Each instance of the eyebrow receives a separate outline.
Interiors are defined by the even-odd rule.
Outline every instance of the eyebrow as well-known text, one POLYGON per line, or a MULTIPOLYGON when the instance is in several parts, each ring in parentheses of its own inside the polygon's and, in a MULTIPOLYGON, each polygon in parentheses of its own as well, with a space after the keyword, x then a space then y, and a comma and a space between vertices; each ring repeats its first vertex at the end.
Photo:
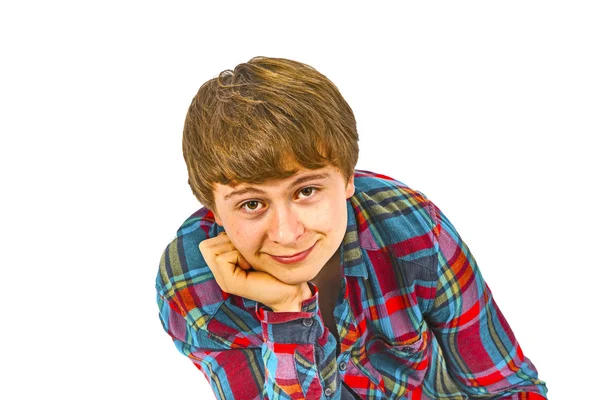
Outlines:
MULTIPOLYGON (((292 183, 289 187, 290 188, 310 180, 322 180, 326 179, 330 177, 330 173, 320 173, 316 174, 312 174, 303 176, 296 179, 292 183)), ((250 186, 234 191, 224 197, 225 201, 233 197, 239 196, 251 193, 256 194, 261 194, 263 195, 267 193, 262 190, 251 186, 250 186)))

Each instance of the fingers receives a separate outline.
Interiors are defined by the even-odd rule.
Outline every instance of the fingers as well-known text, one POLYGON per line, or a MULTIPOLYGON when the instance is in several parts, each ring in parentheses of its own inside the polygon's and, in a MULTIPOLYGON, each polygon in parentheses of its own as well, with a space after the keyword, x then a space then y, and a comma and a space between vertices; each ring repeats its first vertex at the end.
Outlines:
MULTIPOLYGON (((236 251, 238 250, 234 247, 225 231, 218 233, 217 238, 220 236, 224 236, 226 237, 219 240, 223 241, 220 245, 215 245, 214 250, 217 255, 219 255, 229 251, 236 251)), ((238 251, 238 258, 237 265, 243 269, 248 270, 252 269, 252 267, 244 257, 238 251)))
POLYGON ((206 257, 207 253, 213 253, 220 254, 226 251, 231 251, 235 248, 229 239, 225 232, 221 232, 215 237, 207 239, 203 241, 198 245, 202 253, 206 257))
POLYGON ((238 289, 246 283, 248 271, 253 268, 235 247, 224 231, 217 236, 203 241, 199 244, 199 248, 206 262, 222 290, 232 294, 237 294, 238 289))
POLYGON ((249 272, 252 268, 237 249, 223 253, 216 256, 215 261, 216 268, 213 271, 218 284, 224 291, 229 293, 244 296, 245 292, 244 288, 248 285, 248 279, 250 274, 256 274, 256 271, 249 272))
POLYGON ((246 259, 240 253, 239 255, 238 264, 241 268, 247 271, 252 269, 252 267, 246 259))

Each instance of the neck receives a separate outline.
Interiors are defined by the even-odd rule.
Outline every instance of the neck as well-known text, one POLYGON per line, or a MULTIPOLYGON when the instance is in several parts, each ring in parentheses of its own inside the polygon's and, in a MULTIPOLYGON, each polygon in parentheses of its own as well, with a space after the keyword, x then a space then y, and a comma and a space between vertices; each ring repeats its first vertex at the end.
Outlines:
POLYGON ((319 289, 337 285, 339 283, 340 277, 341 262, 340 255, 341 251, 339 247, 338 249, 316 276, 310 281, 319 288, 319 289))

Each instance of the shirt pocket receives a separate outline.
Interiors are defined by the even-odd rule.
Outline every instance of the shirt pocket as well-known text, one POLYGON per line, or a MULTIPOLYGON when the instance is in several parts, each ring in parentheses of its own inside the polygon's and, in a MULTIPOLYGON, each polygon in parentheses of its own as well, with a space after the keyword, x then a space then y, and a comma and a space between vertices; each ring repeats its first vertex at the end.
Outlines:
POLYGON ((428 342, 428 332, 426 331, 418 335, 413 338, 406 340, 386 340, 387 347, 392 353, 397 355, 400 357, 404 357, 413 358, 422 354, 427 346, 428 342))
POLYGON ((386 394, 390 398, 398 398, 399 393, 400 395, 413 390, 421 385, 429 366, 429 354, 428 350, 429 342, 429 331, 424 331, 412 338, 401 340, 397 338, 388 338, 381 336, 374 337, 367 344, 367 356, 373 368, 377 370, 382 376, 386 394))
POLYGON ((418 362, 424 358, 425 353, 428 343, 428 332, 426 331, 412 338, 403 340, 395 338, 390 339, 383 336, 376 336, 367 342, 367 353, 370 359, 374 357, 380 357, 395 359, 400 365, 411 364, 414 362, 418 362))

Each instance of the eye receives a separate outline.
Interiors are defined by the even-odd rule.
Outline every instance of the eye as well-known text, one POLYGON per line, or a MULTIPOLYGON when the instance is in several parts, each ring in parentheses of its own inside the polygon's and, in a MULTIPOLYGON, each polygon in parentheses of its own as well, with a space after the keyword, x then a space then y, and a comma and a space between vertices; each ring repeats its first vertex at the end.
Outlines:
POLYGON ((298 193, 304 196, 304 198, 312 197, 319 189, 315 187, 304 187, 306 188, 302 188, 298 193))
POLYGON ((255 200, 251 200, 241 204, 239 208, 244 212, 249 213, 254 213, 260 210, 263 206, 261 202, 255 200))

